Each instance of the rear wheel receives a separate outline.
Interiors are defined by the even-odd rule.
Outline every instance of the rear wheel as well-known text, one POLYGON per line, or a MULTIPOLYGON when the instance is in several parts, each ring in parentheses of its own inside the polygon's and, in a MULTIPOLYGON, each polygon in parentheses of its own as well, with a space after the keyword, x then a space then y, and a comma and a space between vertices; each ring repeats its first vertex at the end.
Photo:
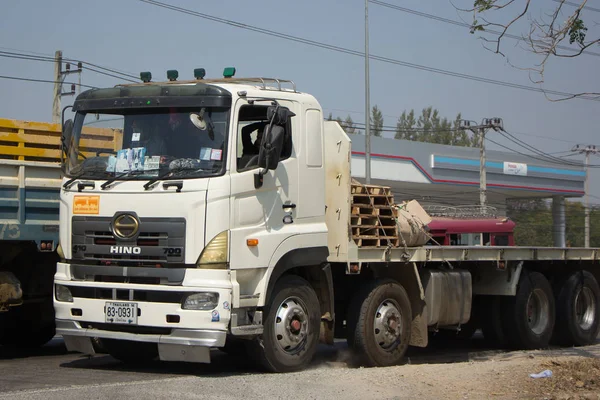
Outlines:
POLYGON ((587 271, 578 271, 569 276, 560 286, 556 293, 556 310, 557 320, 561 322, 556 325, 553 339, 558 343, 564 345, 572 345, 581 346, 591 344, 595 342, 600 326, 600 288, 597 281, 592 274, 587 271))
POLYGON ((154 343, 138 342, 122 340, 108 339, 102 339, 102 347, 114 358, 126 364, 139 365, 155 360, 158 356, 158 346, 154 343))
POLYGON ((267 307, 265 307, 265 314, 263 334, 256 340, 248 344, 248 350, 265 369, 272 372, 291 372, 303 369, 311 362, 316 351, 319 338, 320 324, 320 305, 315 291, 305 279, 297 276, 288 275, 282 277, 276 284, 267 307))
POLYGON ((551 286, 547 279, 541 273, 525 271, 521 275, 515 296, 507 298, 503 317, 507 333, 508 340, 511 347, 519 349, 538 349, 547 347, 551 338, 555 323, 555 301, 551 286))
POLYGON ((355 353, 360 364, 371 367, 396 365, 402 361, 406 353, 410 339, 412 316, 410 301, 404 288, 396 282, 391 280, 376 280, 363 287, 352 301, 348 311, 348 345, 355 353))

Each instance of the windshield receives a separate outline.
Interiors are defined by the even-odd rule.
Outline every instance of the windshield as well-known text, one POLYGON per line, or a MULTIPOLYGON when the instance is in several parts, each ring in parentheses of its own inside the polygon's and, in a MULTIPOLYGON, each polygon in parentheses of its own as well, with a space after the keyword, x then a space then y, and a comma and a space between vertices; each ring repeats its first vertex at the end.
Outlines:
POLYGON ((205 107, 203 108, 177 108, 142 110, 122 110, 95 112, 78 112, 75 117, 72 138, 67 150, 66 175, 72 178, 103 179, 145 179, 157 177, 192 178, 214 176, 224 173, 225 165, 229 109, 205 107), (184 170, 186 174, 175 174, 184 170))

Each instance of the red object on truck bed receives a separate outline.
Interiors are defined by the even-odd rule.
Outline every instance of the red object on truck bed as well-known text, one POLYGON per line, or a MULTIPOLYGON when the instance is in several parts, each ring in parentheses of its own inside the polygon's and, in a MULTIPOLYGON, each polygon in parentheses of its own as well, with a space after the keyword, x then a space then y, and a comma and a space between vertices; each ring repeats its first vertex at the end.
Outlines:
POLYGON ((450 246, 454 245, 463 246, 481 245, 494 246, 515 246, 513 234, 515 223, 507 218, 477 218, 469 219, 441 217, 434 217, 431 223, 427 224, 431 235, 434 238, 429 241, 428 245, 437 245, 435 244, 450 246))

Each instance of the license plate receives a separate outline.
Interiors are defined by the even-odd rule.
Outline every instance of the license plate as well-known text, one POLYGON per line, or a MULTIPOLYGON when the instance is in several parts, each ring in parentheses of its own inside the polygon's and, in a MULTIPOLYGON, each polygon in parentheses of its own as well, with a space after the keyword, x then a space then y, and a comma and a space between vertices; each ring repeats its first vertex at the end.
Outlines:
POLYGON ((117 302, 105 302, 105 321, 108 323, 135 325, 137 324, 138 311, 137 304, 138 303, 117 302))

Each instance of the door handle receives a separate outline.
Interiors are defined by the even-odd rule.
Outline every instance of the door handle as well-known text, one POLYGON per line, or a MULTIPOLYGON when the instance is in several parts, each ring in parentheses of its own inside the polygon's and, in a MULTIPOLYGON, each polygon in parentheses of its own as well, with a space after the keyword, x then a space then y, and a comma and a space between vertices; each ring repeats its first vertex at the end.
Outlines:
POLYGON ((294 209, 296 208, 296 204, 292 203, 288 204, 283 204, 282 207, 284 210, 287 209, 294 209))
POLYGON ((170 187, 174 187, 176 188, 176 192, 181 192, 183 186, 183 182, 181 181, 178 181, 174 182, 164 182, 163 184, 163 188, 166 190, 170 188, 170 187))
POLYGON ((95 189, 95 183, 93 182, 79 182, 77 186, 79 192, 80 192, 87 187, 91 188, 92 190, 95 189))

